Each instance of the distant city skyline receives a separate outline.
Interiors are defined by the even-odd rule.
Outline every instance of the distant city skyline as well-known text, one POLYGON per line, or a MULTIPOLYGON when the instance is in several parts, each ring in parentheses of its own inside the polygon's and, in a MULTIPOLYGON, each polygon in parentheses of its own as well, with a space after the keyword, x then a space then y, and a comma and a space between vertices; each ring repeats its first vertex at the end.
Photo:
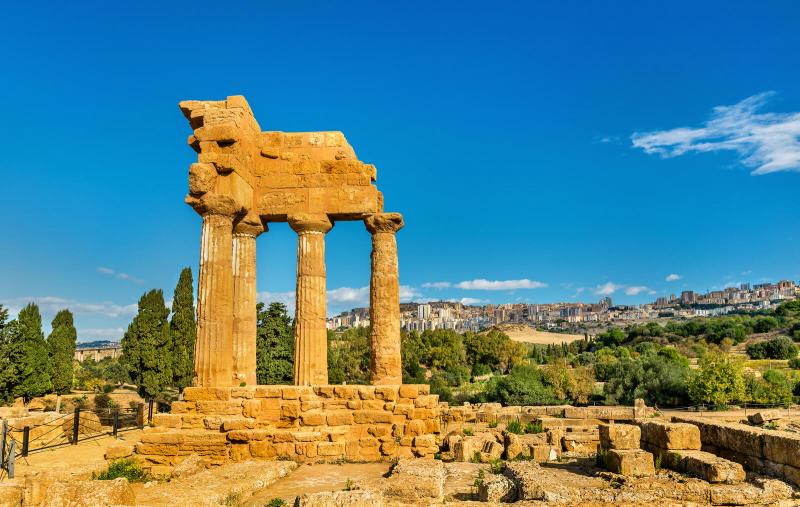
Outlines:
MULTIPOLYGON (((72 309, 80 340, 119 339, 135 313, 137 300, 147 289, 160 288, 169 302, 181 268, 191 266, 197 282, 200 218, 184 201, 188 166, 197 156, 185 142, 190 131, 176 104, 181 100, 246 95, 263 130, 299 131, 342 130, 363 161, 375 164, 387 209, 403 212, 406 225, 397 235, 403 301, 450 299, 475 304, 516 302, 597 301, 605 295, 622 304, 640 304, 689 289, 703 292, 741 283, 800 279, 800 140, 800 74, 794 60, 800 49, 795 27, 800 11, 798 3, 673 2, 669 9, 634 1, 580 5, 513 2, 489 8, 479 2, 303 4, 230 4, 210 43, 206 26, 195 21, 219 9, 216 3, 200 0, 187 4, 144 2, 131 9, 101 2, 8 4, 0 21, 0 43, 5 49, 0 134, 8 146, 0 162, 3 227, 0 254, 0 303, 15 313, 30 301, 41 305, 46 331, 57 309, 72 309)), ((368 304, 370 238, 362 223, 338 223, 326 237, 328 314, 368 304)), ((285 224, 273 224, 258 240, 258 298, 294 305, 296 234, 285 224)))

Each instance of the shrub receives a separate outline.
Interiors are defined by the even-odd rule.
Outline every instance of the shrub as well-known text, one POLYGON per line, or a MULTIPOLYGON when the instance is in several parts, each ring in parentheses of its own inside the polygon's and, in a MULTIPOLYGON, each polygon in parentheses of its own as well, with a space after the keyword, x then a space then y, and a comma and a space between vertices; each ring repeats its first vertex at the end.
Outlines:
POLYGON ((496 419, 490 422, 489 421, 488 427, 493 429, 498 427, 498 420, 496 419))
POLYGON ((756 343, 749 344, 746 349, 747 355, 752 359, 791 359, 796 357, 798 352, 797 347, 791 339, 785 336, 780 336, 772 339, 756 343))
POLYGON ((481 395, 486 401, 499 402, 506 406, 519 405, 545 405, 556 404, 557 400, 552 390, 546 382, 544 375, 538 368, 528 365, 514 366, 509 375, 502 377, 494 377, 487 382, 486 392, 481 395))
POLYGON ((504 472, 505 466, 505 462, 499 458, 494 460, 490 464, 490 471, 494 474, 500 474, 504 472))
POLYGON ((136 461, 128 458, 113 461, 105 471, 95 475, 93 473, 93 478, 97 480, 111 480, 119 478, 124 478, 131 482, 144 482, 150 479, 149 476, 136 461))
POLYGON ((537 420, 527 423, 524 429, 525 434, 535 434, 542 433, 546 430, 543 428, 543 424, 541 420, 537 420))
POLYGON ((102 392, 106 394, 110 394, 111 393, 115 390, 115 386, 112 384, 104 384, 102 388, 102 392))
POLYGON ((465 437, 466 436, 473 436, 474 433, 472 428, 470 427, 464 427, 462 431, 465 437))
POLYGON ((789 360, 788 365, 790 368, 795 369, 800 369, 800 358, 796 357, 794 358, 789 360))
POLYGON ((507 432, 515 434, 523 434, 523 428, 521 422, 518 420, 512 420, 507 423, 506 430, 507 432))
POLYGON ((93 399, 95 409, 99 410, 103 410, 111 407, 113 402, 115 406, 116 405, 111 398, 109 394, 101 393, 94 396, 94 401, 93 399))
POLYGON ((286 506, 286 503, 284 499, 280 498, 272 498, 266 505, 265 507, 282 507, 286 506))

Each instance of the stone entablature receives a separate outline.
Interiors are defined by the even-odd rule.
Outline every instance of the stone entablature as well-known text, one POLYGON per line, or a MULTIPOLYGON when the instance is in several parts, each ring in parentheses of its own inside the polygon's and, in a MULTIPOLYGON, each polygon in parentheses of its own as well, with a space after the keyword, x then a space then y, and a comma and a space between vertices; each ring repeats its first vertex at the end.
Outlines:
POLYGON ((183 401, 173 402, 171 413, 154 415, 153 426, 142 437, 135 450, 149 466, 175 466, 192 453, 205 456, 214 464, 258 458, 303 461, 333 461, 341 459, 360 461, 378 461, 404 457, 432 457, 439 449, 435 436, 440 430, 438 395, 430 395, 428 385, 348 386, 344 385, 304 386, 271 385, 234 388, 185 388, 183 401))

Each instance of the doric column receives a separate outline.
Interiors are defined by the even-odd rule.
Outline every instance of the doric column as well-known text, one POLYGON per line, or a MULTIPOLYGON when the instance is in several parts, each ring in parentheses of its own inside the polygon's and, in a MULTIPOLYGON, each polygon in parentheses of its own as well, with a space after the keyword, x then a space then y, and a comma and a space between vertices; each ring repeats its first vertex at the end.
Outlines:
POLYGON ((404 224, 401 213, 381 213, 369 216, 365 220, 366 228, 372 235, 370 294, 371 348, 371 384, 402 384, 399 278, 397 248, 395 234, 404 224))
POLYGON ((256 338, 257 332, 256 291, 256 238, 265 228, 257 215, 248 215, 234 225, 233 243, 233 373, 238 384, 244 383, 249 386, 257 385, 256 372, 256 338))
POLYGON ((195 372, 193 385, 200 387, 218 387, 231 386, 233 382, 233 345, 232 338, 233 316, 233 287, 232 248, 233 224, 238 208, 232 200, 224 197, 207 195, 202 202, 195 203, 195 208, 203 217, 197 308, 197 338, 195 350, 195 372))
POLYGON ((326 303, 325 235, 333 226, 326 214, 298 214, 287 217, 291 228, 298 234, 295 335, 294 380, 295 385, 323 385, 328 383, 327 358, 326 303))

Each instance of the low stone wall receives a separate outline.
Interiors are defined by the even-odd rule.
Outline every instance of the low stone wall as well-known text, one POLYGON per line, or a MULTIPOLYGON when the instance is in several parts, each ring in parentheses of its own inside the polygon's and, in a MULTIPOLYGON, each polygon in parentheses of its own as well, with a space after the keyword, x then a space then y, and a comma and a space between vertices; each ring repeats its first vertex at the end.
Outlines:
POLYGON ((741 464, 747 469, 755 472, 780 478, 800 487, 800 435, 754 427, 738 423, 725 423, 698 417, 674 416, 672 421, 692 424, 699 427, 703 450, 723 457, 741 464))
POLYGON ((445 403, 440 404, 442 423, 449 426, 461 423, 473 423, 506 422, 517 420, 524 424, 545 417, 550 417, 570 419, 587 419, 621 422, 650 417, 655 413, 654 409, 640 404, 636 407, 626 406, 599 406, 575 407, 567 405, 549 406, 503 406, 499 403, 465 404, 461 406, 450 407, 445 403))
POLYGON ((440 416, 438 395, 430 395, 428 385, 356 386, 279 386, 275 385, 234 388, 185 388, 183 401, 173 402, 171 413, 154 415, 152 428, 148 429, 136 446, 136 452, 151 466, 175 466, 192 453, 205 456, 214 464, 258 458, 272 459, 279 458, 301 461, 330 461, 341 459, 360 461, 379 461, 402 457, 432 457, 439 450, 435 436, 440 430, 440 416))

